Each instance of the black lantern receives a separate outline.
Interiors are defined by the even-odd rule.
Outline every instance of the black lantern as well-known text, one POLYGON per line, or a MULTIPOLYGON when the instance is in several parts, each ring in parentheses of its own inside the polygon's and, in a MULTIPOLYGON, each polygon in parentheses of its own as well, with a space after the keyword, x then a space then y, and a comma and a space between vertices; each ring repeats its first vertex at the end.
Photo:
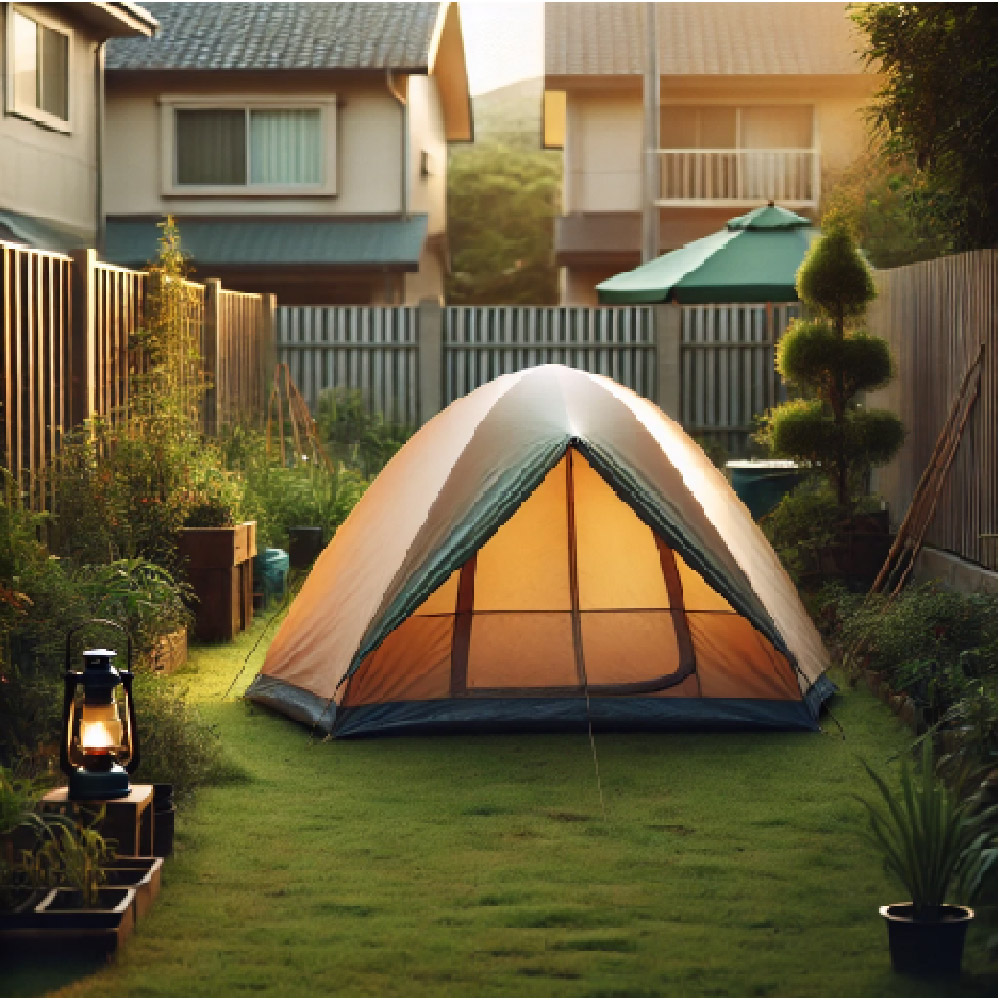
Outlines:
POLYGON ((137 731, 132 693, 132 640, 120 625, 107 620, 91 620, 120 629, 127 637, 129 670, 118 671, 112 662, 117 652, 103 649, 88 650, 83 653, 84 666, 82 671, 70 671, 72 634, 82 627, 76 627, 67 635, 61 766, 69 777, 69 799, 84 801, 107 800, 127 797, 130 792, 128 774, 134 771, 139 762, 137 731))

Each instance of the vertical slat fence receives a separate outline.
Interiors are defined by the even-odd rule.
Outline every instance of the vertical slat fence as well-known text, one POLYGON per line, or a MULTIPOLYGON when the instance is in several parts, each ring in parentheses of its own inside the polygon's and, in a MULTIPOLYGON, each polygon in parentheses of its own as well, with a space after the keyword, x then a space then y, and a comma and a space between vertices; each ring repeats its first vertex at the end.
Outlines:
MULTIPOLYGON (((133 376, 146 371, 147 363, 135 336, 141 327, 151 275, 98 261, 93 251, 81 251, 69 256, 37 251, 0 240, 0 414, 3 420, 0 465, 11 471, 26 502, 35 510, 50 508, 53 500, 48 474, 64 435, 74 426, 97 416, 115 423, 126 411, 133 376)), ((223 397, 225 418, 230 421, 260 421, 263 416, 263 369, 270 358, 273 297, 219 290, 219 364, 224 374, 223 397)), ((206 288, 188 281, 182 320, 197 343, 204 344, 206 288)))
POLYGON ((415 427, 419 424, 417 307, 284 307, 277 310, 277 360, 288 363, 291 376, 314 415, 324 390, 343 388, 359 391, 367 408, 393 422, 415 427))
POLYGON ((732 456, 747 456, 755 418, 786 398, 785 388, 774 367, 775 346, 791 319, 799 314, 799 303, 683 306, 681 342, 681 413, 683 426, 692 435, 714 441, 732 456))
POLYGON ((868 329, 890 340, 899 374, 887 389, 871 395, 872 403, 895 410, 904 423, 906 437, 902 451, 891 464, 876 474, 875 486, 887 500, 896 521, 903 516, 944 425, 965 372, 982 344, 985 349, 981 372, 980 393, 972 411, 925 542, 994 571, 997 567, 997 418, 997 251, 986 249, 875 273, 879 295, 868 311, 868 329))
POLYGON ((498 376, 541 364, 558 363, 611 377, 646 397, 656 397, 656 349, 651 308, 643 307, 551 307, 477 306, 447 308, 444 312, 443 350, 444 354, 443 391, 445 405, 498 376))
POLYGON ((71 411, 71 258, 62 255, 44 254, 0 242, 0 310, 2 314, 2 338, 0 342, 0 409, 3 421, 3 454, 0 461, 14 476, 25 500, 34 508, 44 508, 51 500, 51 486, 45 474, 69 424, 71 411))

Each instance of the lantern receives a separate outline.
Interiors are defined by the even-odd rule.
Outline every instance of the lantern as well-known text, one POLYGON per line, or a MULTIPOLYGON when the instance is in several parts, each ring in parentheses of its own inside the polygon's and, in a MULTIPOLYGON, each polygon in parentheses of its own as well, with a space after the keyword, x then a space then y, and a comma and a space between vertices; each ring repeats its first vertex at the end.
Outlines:
MULTIPOLYGON (((130 794, 128 775, 138 767, 139 759, 135 715, 132 691, 133 671, 117 670, 113 663, 116 651, 102 649, 88 650, 83 653, 83 671, 70 670, 70 642, 74 629, 67 637, 61 764, 69 779, 69 799, 91 801, 125 798, 130 794)), ((132 651, 130 637, 128 643, 128 662, 131 669, 132 651)), ((122 628, 111 621, 96 620, 116 627, 122 628)))

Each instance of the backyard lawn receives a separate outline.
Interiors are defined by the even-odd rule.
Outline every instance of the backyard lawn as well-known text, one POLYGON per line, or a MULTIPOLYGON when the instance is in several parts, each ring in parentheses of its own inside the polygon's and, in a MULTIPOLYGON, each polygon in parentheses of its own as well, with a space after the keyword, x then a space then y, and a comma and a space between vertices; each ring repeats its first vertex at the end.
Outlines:
POLYGON ((822 734, 598 735, 596 742, 604 800, 603 812, 586 734, 378 739, 334 742, 311 739, 304 727, 223 696, 255 640, 268 631, 233 692, 238 697, 258 666, 274 627, 261 620, 235 645, 199 648, 174 683, 190 689, 248 779, 202 790, 178 819, 176 844, 156 906, 111 964, 19 962, 3 973, 5 995, 135 996, 355 995, 674 996, 781 995, 831 996, 996 995, 994 914, 972 930, 962 981, 928 984, 893 975, 877 905, 900 899, 861 836, 862 811, 852 795, 869 792, 859 756, 881 767, 912 738, 866 691, 845 691, 833 705, 845 737, 826 717, 822 734))

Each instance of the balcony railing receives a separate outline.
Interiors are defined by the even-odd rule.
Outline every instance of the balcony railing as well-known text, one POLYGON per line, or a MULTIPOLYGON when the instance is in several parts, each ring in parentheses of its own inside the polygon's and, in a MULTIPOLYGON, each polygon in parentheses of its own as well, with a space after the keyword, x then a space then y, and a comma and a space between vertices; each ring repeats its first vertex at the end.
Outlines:
POLYGON ((813 149, 663 149, 656 151, 659 167, 659 187, 658 204, 665 206, 702 206, 752 204, 772 199, 785 207, 817 207, 819 192, 819 154, 813 149))

